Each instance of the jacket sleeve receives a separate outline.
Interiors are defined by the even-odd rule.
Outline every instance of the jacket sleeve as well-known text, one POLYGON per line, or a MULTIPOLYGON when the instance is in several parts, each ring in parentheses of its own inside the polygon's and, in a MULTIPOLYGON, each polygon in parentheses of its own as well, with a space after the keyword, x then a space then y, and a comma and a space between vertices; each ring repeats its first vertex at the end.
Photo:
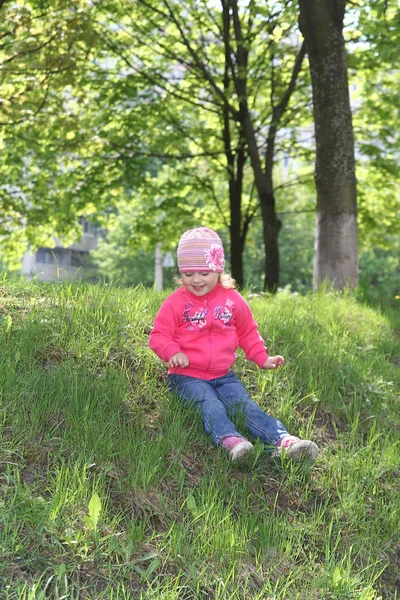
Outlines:
POLYGON ((264 341, 259 332, 257 324, 253 316, 250 308, 246 301, 238 294, 236 321, 236 328, 239 342, 239 346, 243 349, 248 359, 254 362, 261 368, 268 359, 268 355, 264 341))
POLYGON ((178 326, 177 316, 168 297, 162 305, 157 314, 154 322, 154 326, 149 337, 149 346, 163 361, 168 362, 173 355, 181 351, 180 345, 175 342, 175 337, 178 326))

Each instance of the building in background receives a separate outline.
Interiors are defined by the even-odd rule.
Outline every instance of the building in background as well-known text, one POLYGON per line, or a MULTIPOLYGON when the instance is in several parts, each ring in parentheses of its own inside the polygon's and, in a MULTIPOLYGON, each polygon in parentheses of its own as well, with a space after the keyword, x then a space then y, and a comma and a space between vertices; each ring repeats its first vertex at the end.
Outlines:
POLYGON ((90 252, 97 248, 98 237, 97 226, 81 217, 80 221, 83 230, 81 238, 79 242, 75 242, 66 248, 56 237, 54 240, 54 248, 42 247, 38 248, 34 253, 26 253, 22 260, 22 266, 21 273, 29 277, 35 277, 41 281, 57 281, 64 278, 71 279, 89 279, 96 275, 96 267, 91 263, 90 252))

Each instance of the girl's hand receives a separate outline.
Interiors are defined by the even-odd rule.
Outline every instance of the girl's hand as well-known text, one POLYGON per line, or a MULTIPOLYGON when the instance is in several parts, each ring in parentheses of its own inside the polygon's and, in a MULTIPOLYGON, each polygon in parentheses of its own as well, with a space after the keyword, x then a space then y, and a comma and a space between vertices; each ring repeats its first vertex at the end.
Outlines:
POLYGON ((262 368, 265 369, 274 369, 279 366, 283 366, 285 362, 284 358, 282 356, 278 355, 273 357, 269 357, 267 361, 264 364, 262 368))
POLYGON ((186 354, 182 352, 179 352, 172 356, 168 362, 169 367, 175 367, 180 366, 178 367, 184 368, 188 366, 189 364, 189 360, 186 354))

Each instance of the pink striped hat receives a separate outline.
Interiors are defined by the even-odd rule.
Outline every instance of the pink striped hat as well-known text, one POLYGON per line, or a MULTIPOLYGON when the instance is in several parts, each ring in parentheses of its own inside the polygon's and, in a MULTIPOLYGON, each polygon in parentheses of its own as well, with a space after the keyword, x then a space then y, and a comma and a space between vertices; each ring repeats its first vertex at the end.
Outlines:
POLYGON ((199 227, 185 232, 180 239, 177 252, 178 266, 180 272, 206 272, 210 271, 217 272, 223 272, 225 264, 224 251, 221 239, 215 231, 205 227, 199 227))

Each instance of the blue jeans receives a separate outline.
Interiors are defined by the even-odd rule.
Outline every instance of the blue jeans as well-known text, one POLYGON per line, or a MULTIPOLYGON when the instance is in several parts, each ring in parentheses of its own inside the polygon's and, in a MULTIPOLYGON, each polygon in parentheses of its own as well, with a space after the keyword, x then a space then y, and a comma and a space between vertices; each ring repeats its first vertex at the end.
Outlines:
POLYGON ((243 385, 234 372, 230 371, 227 375, 211 380, 207 380, 176 374, 168 375, 168 383, 170 391, 176 395, 184 404, 194 406, 202 417, 205 431, 211 438, 214 444, 218 445, 225 436, 233 436, 244 437, 237 430, 230 417, 241 416, 247 429, 252 436, 259 439, 268 446, 275 446, 288 432, 280 421, 266 414, 250 396, 243 385))

